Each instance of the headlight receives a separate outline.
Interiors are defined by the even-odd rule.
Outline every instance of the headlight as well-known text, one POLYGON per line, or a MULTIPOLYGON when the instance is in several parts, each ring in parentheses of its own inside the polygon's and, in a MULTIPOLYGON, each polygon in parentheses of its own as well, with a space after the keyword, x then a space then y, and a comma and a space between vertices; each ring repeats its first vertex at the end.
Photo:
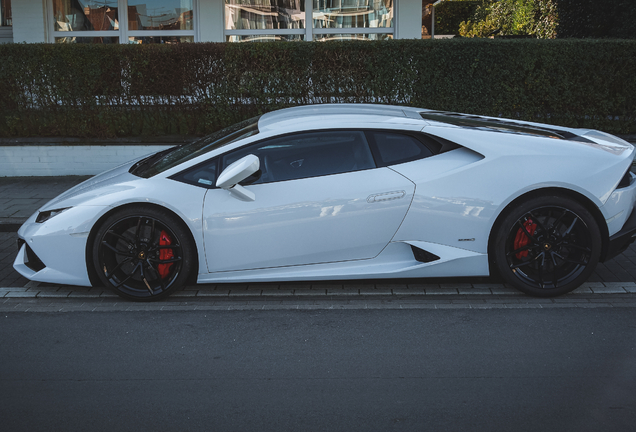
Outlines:
POLYGON ((62 208, 39 212, 38 216, 36 218, 36 222, 38 223, 42 223, 63 212, 69 209, 71 207, 66 207, 68 208, 62 208))

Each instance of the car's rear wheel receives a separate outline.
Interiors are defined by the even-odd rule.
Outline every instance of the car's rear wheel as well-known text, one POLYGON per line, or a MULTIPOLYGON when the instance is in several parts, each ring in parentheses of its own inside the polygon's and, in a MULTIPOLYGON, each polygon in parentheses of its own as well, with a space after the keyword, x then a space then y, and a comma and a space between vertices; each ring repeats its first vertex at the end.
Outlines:
POLYGON ((546 297, 560 295, 573 290, 585 282, 594 270, 598 262, 601 250, 601 236, 599 228, 594 218, 586 208, 576 201, 568 197, 558 196, 532 197, 508 211, 504 218, 497 224, 492 252, 494 256, 494 265, 506 282, 526 293, 535 296, 546 297))
POLYGON ((99 228, 94 238, 92 254, 94 267, 101 282, 124 298, 140 301, 150 301, 162 299, 184 286, 194 266, 194 246, 189 232, 182 222, 170 213, 159 208, 140 206, 125 208, 115 212, 106 219, 99 228))

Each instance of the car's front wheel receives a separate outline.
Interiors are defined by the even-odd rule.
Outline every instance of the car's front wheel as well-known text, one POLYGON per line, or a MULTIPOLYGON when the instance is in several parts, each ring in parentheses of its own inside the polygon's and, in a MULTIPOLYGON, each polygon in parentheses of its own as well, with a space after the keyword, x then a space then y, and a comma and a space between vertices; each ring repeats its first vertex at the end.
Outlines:
POLYGON ((111 214, 100 226, 94 237, 92 253, 94 267, 101 282, 124 298, 140 301, 152 301, 164 298, 185 285, 194 266, 194 246, 189 232, 182 222, 170 213, 159 208, 142 206, 124 208, 111 214))
POLYGON ((568 197, 554 195, 528 199, 512 208, 496 226, 492 252, 494 256, 494 265, 504 280, 527 294, 543 297, 560 295, 573 290, 585 282, 594 270, 598 262, 601 250, 601 234, 595 219, 587 209, 576 201, 568 197))

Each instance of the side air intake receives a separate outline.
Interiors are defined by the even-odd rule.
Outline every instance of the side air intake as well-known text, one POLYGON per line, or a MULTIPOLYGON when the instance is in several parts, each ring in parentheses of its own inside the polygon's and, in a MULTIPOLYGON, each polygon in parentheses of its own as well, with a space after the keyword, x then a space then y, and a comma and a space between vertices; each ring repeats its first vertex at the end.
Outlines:
POLYGON ((416 247, 411 245, 414 257, 417 261, 425 263, 432 262, 440 259, 440 257, 434 254, 422 249, 416 247))

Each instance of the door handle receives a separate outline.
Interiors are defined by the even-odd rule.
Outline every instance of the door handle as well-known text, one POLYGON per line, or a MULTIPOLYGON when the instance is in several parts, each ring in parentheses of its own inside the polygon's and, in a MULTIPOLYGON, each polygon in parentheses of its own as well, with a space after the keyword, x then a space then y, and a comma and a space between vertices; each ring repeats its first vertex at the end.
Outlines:
POLYGON ((399 199, 406 195, 406 191, 394 191, 390 192, 370 195, 367 199, 368 204, 369 203, 385 201, 399 199))

